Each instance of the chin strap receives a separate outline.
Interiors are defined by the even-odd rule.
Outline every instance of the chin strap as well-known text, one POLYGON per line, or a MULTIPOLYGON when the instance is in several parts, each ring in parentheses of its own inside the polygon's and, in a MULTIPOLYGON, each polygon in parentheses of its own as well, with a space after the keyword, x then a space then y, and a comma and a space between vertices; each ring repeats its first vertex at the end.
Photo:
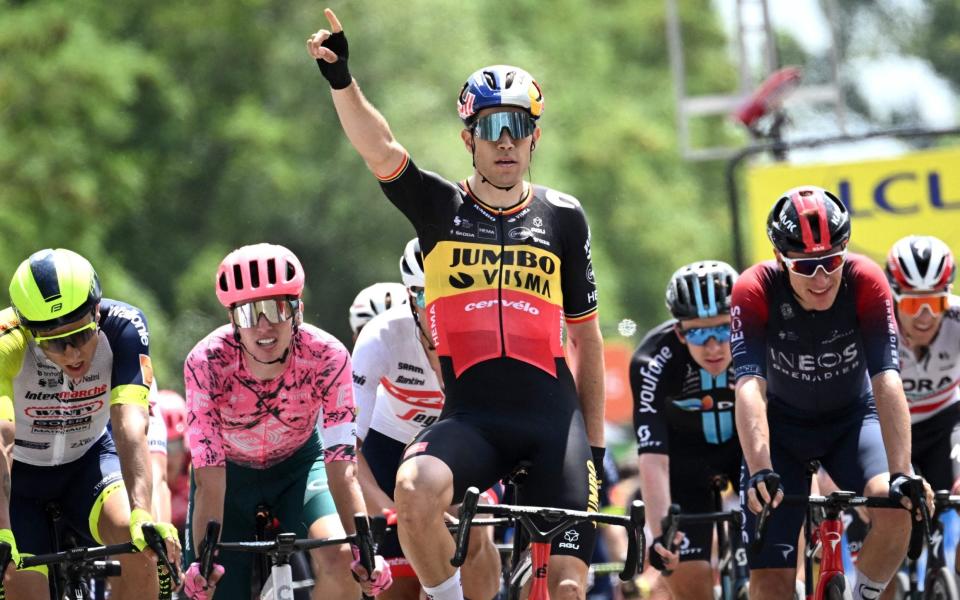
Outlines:
POLYGON ((296 339, 298 328, 296 323, 293 328, 293 335, 288 346, 280 357, 271 361, 263 361, 259 359, 251 352, 247 349, 241 340, 239 333, 235 325, 234 330, 234 339, 247 355, 255 361, 261 364, 268 365, 285 362, 296 339))
POLYGON ((412 315, 419 331, 426 343, 429 350, 433 351, 437 350, 433 342, 432 337, 427 334, 422 325, 418 314, 417 310, 411 302, 410 306, 412 315))

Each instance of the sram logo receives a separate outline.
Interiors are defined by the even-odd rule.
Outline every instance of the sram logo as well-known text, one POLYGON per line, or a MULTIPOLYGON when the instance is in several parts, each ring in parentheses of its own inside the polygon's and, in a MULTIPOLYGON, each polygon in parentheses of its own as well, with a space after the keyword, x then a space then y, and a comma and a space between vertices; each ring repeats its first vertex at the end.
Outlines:
POLYGON ((508 308, 531 314, 535 316, 540 314, 540 310, 525 300, 515 301, 494 299, 494 300, 471 302, 464 306, 464 312, 470 312, 476 310, 481 310, 495 307, 501 304, 504 308, 508 308))

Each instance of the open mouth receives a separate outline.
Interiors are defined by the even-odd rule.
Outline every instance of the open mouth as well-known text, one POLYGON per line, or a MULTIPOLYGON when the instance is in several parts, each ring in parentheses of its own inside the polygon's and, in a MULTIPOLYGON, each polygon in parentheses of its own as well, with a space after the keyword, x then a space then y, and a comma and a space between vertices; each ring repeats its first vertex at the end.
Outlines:
POLYGON ((833 285, 829 285, 826 287, 821 289, 809 288, 808 287, 808 291, 815 296, 820 297, 824 296, 832 289, 833 285))
POLYGON ((257 340, 256 343, 258 347, 267 349, 271 348, 277 344, 277 338, 273 337, 271 338, 262 338, 257 340))
POLYGON ((77 362, 65 365, 64 367, 68 374, 74 374, 80 372, 84 368, 85 361, 81 360, 77 362))

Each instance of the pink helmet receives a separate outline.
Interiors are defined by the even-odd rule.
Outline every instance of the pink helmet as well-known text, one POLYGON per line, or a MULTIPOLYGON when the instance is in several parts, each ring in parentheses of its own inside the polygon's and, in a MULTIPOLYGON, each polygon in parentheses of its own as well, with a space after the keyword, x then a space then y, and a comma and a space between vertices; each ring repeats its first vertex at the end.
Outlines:
POLYGON ((161 390, 156 394, 157 402, 157 406, 165 422, 167 431, 167 441, 184 438, 187 427, 187 411, 185 401, 177 392, 170 390, 161 390))
POLYGON ((227 308, 253 300, 273 296, 290 296, 299 298, 302 293, 305 278, 301 263, 289 249, 279 245, 263 243, 241 247, 228 254, 219 266, 216 278, 216 293, 221 304, 227 308))

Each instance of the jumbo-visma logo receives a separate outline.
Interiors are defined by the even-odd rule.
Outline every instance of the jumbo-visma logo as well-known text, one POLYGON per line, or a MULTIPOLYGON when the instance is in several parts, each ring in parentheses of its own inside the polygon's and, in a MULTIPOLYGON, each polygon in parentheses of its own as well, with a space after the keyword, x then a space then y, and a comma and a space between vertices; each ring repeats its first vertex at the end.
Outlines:
POLYGON ((711 395, 707 394, 701 398, 692 398, 672 401, 676 407, 686 412, 701 412, 701 424, 705 441, 711 444, 720 444, 726 442, 733 436, 734 428, 733 409, 735 404, 731 401, 715 401, 711 395))
POLYGON ((554 304, 559 304, 562 296, 560 285, 560 261, 555 255, 540 248, 523 244, 509 245, 503 248, 482 244, 445 241, 437 244, 425 259, 425 271, 427 278, 427 299, 430 303, 438 297, 455 295, 464 291, 479 291, 493 289, 515 290, 535 295, 554 304))

